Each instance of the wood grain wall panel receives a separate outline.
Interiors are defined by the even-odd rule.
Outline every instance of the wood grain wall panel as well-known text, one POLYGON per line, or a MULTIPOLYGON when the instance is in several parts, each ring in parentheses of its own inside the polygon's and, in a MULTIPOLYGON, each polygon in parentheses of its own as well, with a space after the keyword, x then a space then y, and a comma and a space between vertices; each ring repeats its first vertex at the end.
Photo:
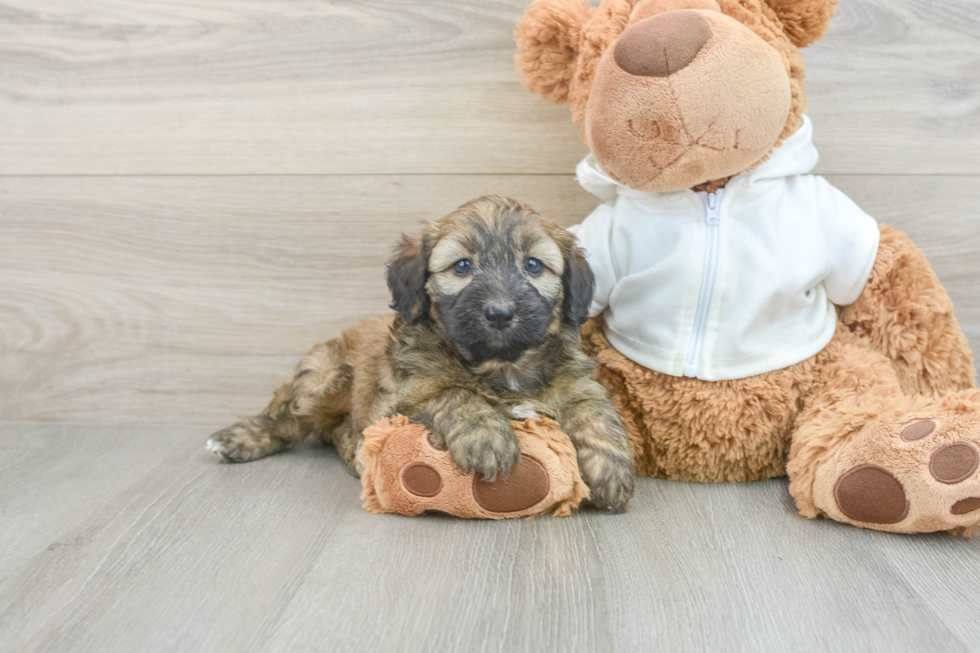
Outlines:
MULTIPOLYGON (((566 226, 580 221, 597 203, 568 176, 456 176, 115 177, 1 178, 0 187, 0 419, 29 420, 215 422, 258 409, 304 351, 361 319, 388 309, 382 267, 397 236, 479 194, 498 193, 519 197, 566 226)), ((959 318, 980 352, 980 292, 975 281, 980 275, 980 210, 972 199, 979 178, 841 176, 830 179, 881 220, 908 231, 927 254, 956 301, 959 318)))
MULTIPOLYGON (((259 0, 177 4, 169 0, 6 0, 0 12, 0 174, 437 174, 569 174, 585 151, 566 108, 548 105, 520 87, 513 63, 513 29, 527 3, 522 0, 477 1, 473 0, 340 2, 259 0)), ((974 0, 845 0, 826 40, 806 51, 811 102, 823 173, 872 174, 980 174, 980 22, 974 0)))

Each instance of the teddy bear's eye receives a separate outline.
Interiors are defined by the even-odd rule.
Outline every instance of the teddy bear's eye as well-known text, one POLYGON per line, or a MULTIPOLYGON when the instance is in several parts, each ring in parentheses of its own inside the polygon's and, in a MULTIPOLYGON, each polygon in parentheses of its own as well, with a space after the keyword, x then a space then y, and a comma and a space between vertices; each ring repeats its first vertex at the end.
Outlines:
POLYGON ((542 262, 539 259, 532 257, 526 259, 524 267, 528 273, 534 276, 540 275, 543 271, 544 267, 542 262))
POLYGON ((459 276, 468 276, 472 271, 472 262, 468 259, 460 259, 453 264, 452 268, 455 274, 459 276))

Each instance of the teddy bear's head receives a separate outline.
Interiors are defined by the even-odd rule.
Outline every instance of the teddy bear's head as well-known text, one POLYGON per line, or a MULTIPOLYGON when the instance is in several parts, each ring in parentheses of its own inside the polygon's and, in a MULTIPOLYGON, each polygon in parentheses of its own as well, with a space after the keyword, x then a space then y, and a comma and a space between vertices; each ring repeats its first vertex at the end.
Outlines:
POLYGON ((763 161, 776 146, 799 128, 806 103, 803 62, 799 50, 823 36, 840 0, 605 0, 594 9, 584 0, 536 0, 517 25, 518 63, 526 87, 554 103, 571 103, 572 117, 599 165, 616 181, 642 191, 674 191, 718 183, 763 161))

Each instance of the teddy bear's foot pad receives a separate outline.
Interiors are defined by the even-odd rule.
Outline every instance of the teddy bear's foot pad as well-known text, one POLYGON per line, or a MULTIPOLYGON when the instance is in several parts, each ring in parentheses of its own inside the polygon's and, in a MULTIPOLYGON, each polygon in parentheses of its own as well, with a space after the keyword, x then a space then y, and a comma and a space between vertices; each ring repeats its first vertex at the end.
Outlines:
POLYGON ((854 467, 841 476, 836 485, 834 493, 837 505, 843 514, 855 521, 877 524, 896 524, 905 519, 909 511, 909 502, 901 482, 885 468, 867 464, 854 467))
POLYGON ((552 419, 540 417, 511 422, 523 452, 507 476, 488 481, 479 473, 463 473, 453 462, 447 449, 435 441, 423 425, 412 422, 402 414, 381 420, 364 431, 364 441, 358 454, 365 509, 377 513, 389 512, 412 516, 434 511, 462 517, 496 519, 533 516, 549 512, 557 516, 566 516, 590 495, 578 469, 576 450, 568 437, 552 419))
POLYGON ((831 518, 861 526, 895 532, 972 531, 980 525, 980 418, 974 413, 950 412, 937 416, 906 416, 895 419, 880 418, 866 427, 842 448, 835 460, 825 463, 818 472, 814 489, 817 505, 831 518))

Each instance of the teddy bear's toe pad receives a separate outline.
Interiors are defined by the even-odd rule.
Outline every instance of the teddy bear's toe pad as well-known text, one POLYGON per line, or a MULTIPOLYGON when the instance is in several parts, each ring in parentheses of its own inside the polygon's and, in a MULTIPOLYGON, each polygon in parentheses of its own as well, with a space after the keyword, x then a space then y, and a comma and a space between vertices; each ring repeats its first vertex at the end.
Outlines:
POLYGON ((437 470, 427 464, 418 462, 407 465, 402 471, 401 476, 402 484, 407 491, 416 496, 425 497, 434 497, 442 490, 443 484, 442 479, 437 470))
POLYGON ((916 422, 903 429, 901 435, 901 439, 908 442, 921 440, 935 431, 937 424, 931 420, 925 420, 916 422))
POLYGON ((968 444, 960 442, 946 445, 937 450, 931 457, 929 468, 931 475, 939 482, 951 485, 963 482, 976 472, 980 458, 975 448, 968 444))
POLYGON ((951 509, 951 514, 956 515, 961 515, 968 514, 977 510, 980 509, 980 497, 972 497, 970 498, 964 499, 955 503, 951 509))
POLYGON ((932 416, 883 416, 863 429, 838 450, 836 457, 818 471, 813 495, 821 510, 834 519, 868 527, 897 532, 925 532, 947 530, 972 530, 980 525, 980 422, 980 416, 969 412, 940 411, 932 416))

